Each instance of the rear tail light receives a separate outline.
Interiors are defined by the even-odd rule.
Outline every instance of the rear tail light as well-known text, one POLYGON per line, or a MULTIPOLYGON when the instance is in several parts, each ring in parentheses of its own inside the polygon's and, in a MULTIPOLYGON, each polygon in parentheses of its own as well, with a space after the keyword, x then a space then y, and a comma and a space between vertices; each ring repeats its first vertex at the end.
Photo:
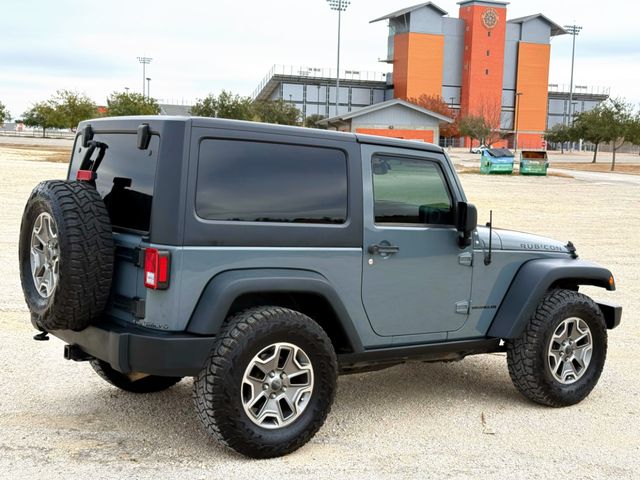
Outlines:
POLYGON ((144 265, 144 284, 147 288, 160 290, 167 289, 169 285, 170 257, 170 252, 156 249, 154 248, 145 248, 144 265))

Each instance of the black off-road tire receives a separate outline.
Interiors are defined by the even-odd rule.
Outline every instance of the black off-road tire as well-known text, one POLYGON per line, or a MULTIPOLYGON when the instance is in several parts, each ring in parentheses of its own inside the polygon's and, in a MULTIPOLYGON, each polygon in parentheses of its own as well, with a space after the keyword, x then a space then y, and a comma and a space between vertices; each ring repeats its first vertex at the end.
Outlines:
POLYGON ((513 384, 523 395, 534 402, 553 407, 569 406, 580 402, 590 393, 597 383, 604 366, 607 348, 607 334, 605 321, 600 309, 590 297, 571 290, 555 289, 548 292, 537 307, 521 337, 506 342, 508 368, 513 384), (593 349, 591 360, 584 374, 572 384, 562 384, 553 377, 547 357, 547 353, 551 337, 562 321, 570 317, 579 317, 587 323, 592 335, 593 349))
POLYGON ((90 363, 95 372, 104 380, 110 384, 122 390, 134 393, 151 393, 165 390, 173 386, 182 380, 182 377, 167 377, 150 375, 136 380, 132 380, 126 375, 114 369, 107 363, 101 360, 92 360, 90 363))
POLYGON ((102 316, 109 295, 113 272, 114 252, 111 222, 103 200, 94 187, 85 182, 52 180, 42 182, 33 190, 23 213, 19 242, 19 258, 21 282, 25 298, 32 315, 32 321, 37 328, 48 331, 61 329, 82 330, 102 316), (32 277, 30 260, 31 236, 38 215, 47 212, 55 222, 58 234, 59 258, 59 280, 52 294, 47 298, 40 295, 32 277))
POLYGON ((265 306, 246 310, 230 318, 218 338, 206 365, 194 382, 193 398, 198 416, 208 433, 225 445, 246 456, 254 458, 270 458, 287 454, 301 447, 312 438, 324 423, 329 412, 335 395, 337 374, 337 360, 331 341, 323 329, 308 316, 293 310, 272 306, 265 306), (313 390, 307 407, 294 422, 277 429, 266 429, 253 423, 244 410, 241 397, 241 383, 247 365, 261 350, 275 342, 289 342, 303 349, 310 359, 314 373, 313 390))

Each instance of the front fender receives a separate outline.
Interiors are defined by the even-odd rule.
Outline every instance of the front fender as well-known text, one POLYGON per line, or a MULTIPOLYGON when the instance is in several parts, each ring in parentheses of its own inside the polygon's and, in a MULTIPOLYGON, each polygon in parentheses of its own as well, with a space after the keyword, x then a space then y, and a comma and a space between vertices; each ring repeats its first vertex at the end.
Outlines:
POLYGON ((212 278, 204 289, 190 319, 187 330, 190 333, 205 335, 216 335, 224 322, 233 303, 240 295, 254 293, 309 293, 321 296, 329 303, 339 318, 341 325, 353 348, 357 350, 362 349, 360 339, 348 313, 338 295, 325 277, 315 272, 305 270, 285 269, 252 269, 227 271, 219 274, 212 278))
POLYGON ((551 258, 530 260, 522 265, 515 276, 500 306, 488 331, 487 336, 506 339, 519 337, 526 327, 527 323, 534 312, 538 304, 549 288, 558 283, 577 285, 593 285, 615 291, 615 284, 610 281, 612 275, 610 271, 594 263, 572 259, 564 259, 551 258))

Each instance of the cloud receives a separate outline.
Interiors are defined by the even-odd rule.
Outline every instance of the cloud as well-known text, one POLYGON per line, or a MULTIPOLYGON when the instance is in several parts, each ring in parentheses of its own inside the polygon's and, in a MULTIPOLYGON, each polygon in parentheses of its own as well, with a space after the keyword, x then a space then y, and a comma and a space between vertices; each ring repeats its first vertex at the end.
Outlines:
MULTIPOLYGON (((3 3, 0 25, 4 40, 0 46, 0 98, 15 114, 23 111, 33 102, 47 97, 60 87, 83 91, 102 104, 110 92, 128 87, 138 92, 142 87, 142 70, 135 57, 145 55, 154 58, 146 73, 152 78, 151 94, 161 98, 191 101, 224 88, 245 95, 250 95, 273 64, 289 64, 331 68, 335 65, 337 17, 324 0, 279 0, 275 2, 260 0, 195 0, 179 3, 174 0, 159 0, 146 4, 122 0, 80 3, 75 0, 58 0, 54 3, 23 0, 3 3)), ((632 14, 627 0, 609 0, 605 9, 595 0, 539 0, 535 2, 512 1, 507 10, 510 18, 541 12, 559 24, 575 22, 585 27, 577 39, 576 62, 576 83, 592 85, 596 83, 611 87, 616 94, 640 102, 636 87, 640 82, 640 30, 636 28, 637 16, 632 14)), ((353 0, 343 17, 342 64, 344 68, 385 72, 392 68, 376 60, 386 55, 388 34, 385 22, 369 24, 369 20, 417 2, 413 0, 353 0)), ((551 83, 569 83, 571 44, 570 36, 560 36, 552 40, 551 83)), ((437 0, 437 4, 457 17, 459 8, 455 0, 437 0)))

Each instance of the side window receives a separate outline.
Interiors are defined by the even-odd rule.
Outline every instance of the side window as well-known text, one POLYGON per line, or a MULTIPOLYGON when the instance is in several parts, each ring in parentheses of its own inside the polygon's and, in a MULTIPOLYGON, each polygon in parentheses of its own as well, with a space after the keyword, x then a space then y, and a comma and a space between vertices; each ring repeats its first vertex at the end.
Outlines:
POLYGON ((196 213, 202 218, 209 220, 234 221, 340 224, 347 220, 347 161, 345 153, 336 149, 295 145, 232 140, 205 139, 200 146, 196 195, 196 213))
POLYGON ((387 156, 375 156, 372 161, 375 224, 424 224, 453 225, 453 203, 447 186, 439 166, 435 163, 424 160, 387 156))

